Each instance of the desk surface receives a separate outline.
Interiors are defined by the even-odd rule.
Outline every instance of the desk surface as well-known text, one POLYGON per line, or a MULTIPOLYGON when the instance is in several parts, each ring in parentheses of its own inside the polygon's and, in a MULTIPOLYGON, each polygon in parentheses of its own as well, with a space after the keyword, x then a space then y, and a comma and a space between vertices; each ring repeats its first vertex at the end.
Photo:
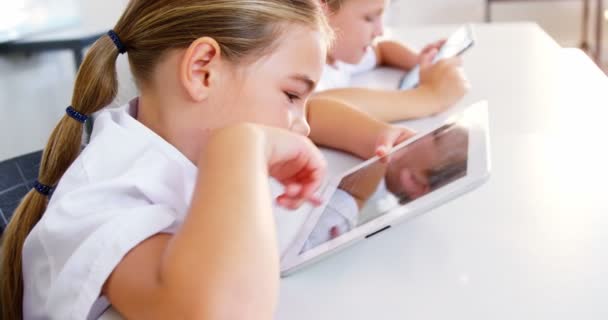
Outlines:
MULTIPOLYGON (((603 127, 608 115, 608 78, 579 50, 562 49, 539 28, 533 24, 476 25, 478 41, 474 49, 465 55, 465 68, 473 86, 472 91, 453 111, 480 99, 489 99, 493 173, 488 183, 476 190, 412 221, 367 240, 282 281, 277 319, 597 319, 608 319, 608 305, 604 302, 608 289, 608 207, 606 182, 608 178, 608 150, 604 147, 606 134, 603 127)), ((451 27, 394 30, 393 37, 417 45, 450 34, 451 27)), ((382 70, 357 79, 358 83, 378 87, 395 87, 400 74, 391 70, 382 70)), ((409 123, 421 127, 434 119, 409 123)))

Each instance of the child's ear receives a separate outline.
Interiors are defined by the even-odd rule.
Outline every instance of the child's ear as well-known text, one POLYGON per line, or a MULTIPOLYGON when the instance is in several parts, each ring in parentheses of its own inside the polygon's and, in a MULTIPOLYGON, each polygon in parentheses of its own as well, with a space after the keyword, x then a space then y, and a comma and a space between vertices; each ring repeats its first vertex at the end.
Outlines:
POLYGON ((196 40, 187 48, 182 60, 179 77, 187 93, 194 102, 199 102, 208 98, 211 86, 217 77, 221 60, 220 57, 220 49, 219 45, 214 39, 207 37, 203 37, 196 40))

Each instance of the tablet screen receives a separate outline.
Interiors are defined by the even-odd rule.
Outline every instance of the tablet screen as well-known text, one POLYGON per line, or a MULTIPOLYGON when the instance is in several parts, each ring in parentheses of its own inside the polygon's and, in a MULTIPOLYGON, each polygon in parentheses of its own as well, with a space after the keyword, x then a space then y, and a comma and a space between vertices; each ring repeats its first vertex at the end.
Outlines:
POLYGON ((441 127, 409 144, 394 150, 383 161, 377 160, 368 164, 343 178, 340 182, 337 190, 329 200, 316 225, 302 248, 304 252, 336 238, 360 226, 386 214, 396 207, 406 205, 439 189, 446 185, 467 175, 469 135, 468 128, 456 122, 441 127))

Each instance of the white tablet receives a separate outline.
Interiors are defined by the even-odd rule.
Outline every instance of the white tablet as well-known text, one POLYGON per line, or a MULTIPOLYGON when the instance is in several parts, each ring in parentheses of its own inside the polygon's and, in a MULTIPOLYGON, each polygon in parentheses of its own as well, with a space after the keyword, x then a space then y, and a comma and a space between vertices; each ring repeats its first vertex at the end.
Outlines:
MULTIPOLYGON (((472 25, 468 24, 461 27, 452 34, 441 47, 433 61, 435 63, 442 59, 454 57, 460 55, 473 46, 475 38, 472 25)), ((417 65, 404 75, 399 84, 398 89, 405 90, 414 88, 418 86, 420 79, 420 66, 417 65)))
POLYGON ((487 102, 481 102, 467 108, 434 128, 419 133, 394 148, 386 158, 373 157, 327 182, 322 189, 323 205, 311 210, 294 238, 288 245, 281 258, 281 275, 285 276, 305 266, 357 242, 366 239, 427 211, 479 186, 488 178, 490 170, 490 156, 487 107, 487 102))

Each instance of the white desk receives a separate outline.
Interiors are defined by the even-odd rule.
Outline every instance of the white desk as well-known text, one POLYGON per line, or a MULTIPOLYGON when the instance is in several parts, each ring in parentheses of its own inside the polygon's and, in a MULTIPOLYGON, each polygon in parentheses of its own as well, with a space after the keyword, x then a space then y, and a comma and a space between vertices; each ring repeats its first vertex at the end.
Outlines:
MULTIPOLYGON (((527 24, 477 26, 478 42, 474 50, 466 54, 466 68, 474 88, 459 107, 484 98, 490 101, 493 176, 484 186, 412 221, 382 233, 283 280, 277 316, 277 320, 370 319, 608 319, 608 305, 603 301, 608 294, 608 203, 608 189, 603 181, 608 181, 608 150, 602 147, 607 136, 602 127, 608 116, 608 80, 587 57, 577 50, 563 50, 535 25, 527 24)), ((418 45, 450 32, 450 26, 397 31, 401 38, 418 45)), ((395 86, 400 74, 389 70, 382 70, 358 80, 372 86, 395 86)), ((103 319, 119 319, 111 309, 103 319)), ((425 125, 425 121, 416 121, 413 126, 425 125)))
MULTIPOLYGON (((490 101, 490 121, 493 169, 490 181, 477 190, 405 224, 383 233, 283 280, 277 316, 278 320, 327 319, 608 319, 608 305, 604 301, 608 293, 608 189, 604 181, 608 181, 608 149, 604 140, 608 135, 602 126, 608 117, 608 80, 584 54, 576 50, 563 50, 535 25, 527 24, 477 26, 478 44, 465 58, 466 69, 474 88, 459 107, 484 98, 490 101)), ((448 36, 451 27, 395 31, 399 38, 420 45, 441 35, 448 36)), ((396 86, 399 73, 383 70, 378 77, 367 75, 360 82, 381 87, 396 86)))

